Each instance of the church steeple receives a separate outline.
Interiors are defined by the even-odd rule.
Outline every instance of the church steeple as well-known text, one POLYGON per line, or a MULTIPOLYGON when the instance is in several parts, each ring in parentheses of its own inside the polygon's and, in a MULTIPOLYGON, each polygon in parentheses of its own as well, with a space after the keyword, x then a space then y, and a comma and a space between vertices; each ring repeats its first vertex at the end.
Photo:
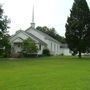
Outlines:
POLYGON ((32 23, 34 23, 34 6, 33 4, 32 16, 32 23))
POLYGON ((33 6, 32 14, 32 18, 31 27, 34 28, 35 28, 34 17, 34 4, 33 6))

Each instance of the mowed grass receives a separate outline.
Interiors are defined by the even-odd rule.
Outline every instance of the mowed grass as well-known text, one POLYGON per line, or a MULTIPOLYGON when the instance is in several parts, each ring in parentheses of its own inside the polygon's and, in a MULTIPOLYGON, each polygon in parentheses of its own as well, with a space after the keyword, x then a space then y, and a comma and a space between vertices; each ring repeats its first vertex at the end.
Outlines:
POLYGON ((43 58, 20 59, 0 59, 0 90, 90 90, 90 62, 89 58, 78 59, 77 57, 41 57, 43 58))

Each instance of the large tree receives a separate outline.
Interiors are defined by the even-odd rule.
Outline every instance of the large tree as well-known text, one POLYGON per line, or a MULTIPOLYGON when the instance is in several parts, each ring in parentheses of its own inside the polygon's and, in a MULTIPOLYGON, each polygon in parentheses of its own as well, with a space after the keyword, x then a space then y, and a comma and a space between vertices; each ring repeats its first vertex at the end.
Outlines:
POLYGON ((71 10, 69 11, 71 12, 70 17, 68 17, 66 25, 66 30, 65 37, 66 35, 66 40, 70 49, 73 53, 74 54, 78 54, 79 58, 81 58, 81 53, 85 53, 87 50, 88 46, 88 42, 90 42, 90 38, 88 36, 88 32, 90 32, 89 26, 90 24, 90 18, 89 20, 90 15, 90 11, 87 3, 86 0, 74 0, 74 2, 71 10))
POLYGON ((1 4, 0 6, 0 56, 8 56, 6 55, 10 54, 10 48, 9 39, 9 35, 7 34, 7 30, 9 27, 8 28, 9 19, 8 21, 7 16, 3 15, 3 10, 1 4))

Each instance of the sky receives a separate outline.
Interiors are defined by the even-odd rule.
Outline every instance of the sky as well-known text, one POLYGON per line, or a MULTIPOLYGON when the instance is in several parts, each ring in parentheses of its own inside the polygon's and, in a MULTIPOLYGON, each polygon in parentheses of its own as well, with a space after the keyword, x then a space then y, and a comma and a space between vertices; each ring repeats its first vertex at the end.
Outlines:
MULTIPOLYGON (((30 24, 32 20, 32 14, 33 4, 34 6, 34 19, 36 27, 39 26, 46 26, 50 28, 55 28, 55 29, 59 35, 64 36, 65 36, 65 26, 67 19, 67 18, 70 14, 70 9, 72 8, 73 2, 75 0, 0 0, 0 3, 4 6, 2 7, 4 10, 4 14, 7 15, 11 22, 9 25, 10 27, 8 30, 10 35, 14 34, 16 31, 22 29, 20 30, 25 30, 31 26, 31 24, 30 24)), ((90 5, 90 0, 87 0, 89 7, 90 5)))

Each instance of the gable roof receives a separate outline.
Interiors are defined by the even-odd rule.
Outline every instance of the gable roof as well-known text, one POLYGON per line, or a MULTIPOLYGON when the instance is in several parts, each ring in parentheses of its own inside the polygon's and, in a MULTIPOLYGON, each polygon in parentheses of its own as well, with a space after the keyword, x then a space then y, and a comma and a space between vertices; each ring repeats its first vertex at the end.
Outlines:
POLYGON ((41 43, 41 44, 46 45, 47 45, 47 44, 38 38, 32 34, 25 31, 25 33, 26 33, 31 36, 33 37, 41 43))
MULTIPOLYGON (((27 31, 20 30, 16 32, 14 36, 13 34, 10 38, 11 39, 17 35, 17 34, 22 32, 22 33, 28 37, 31 37, 37 40, 38 42, 39 40, 39 43, 43 45, 47 45, 47 44, 35 36, 30 33, 25 32, 27 31)), ((19 38, 23 40, 21 37, 18 37, 15 39, 19 38)))
POLYGON ((15 31, 17 32, 9 38, 11 39, 17 35, 17 34, 22 32, 22 33, 26 35, 23 30, 17 30, 19 31, 15 31))
POLYGON ((20 37, 18 37, 14 39, 15 44, 16 43, 21 42, 24 40, 20 37), (16 41, 15 42, 15 40, 16 40, 16 41), (19 41, 18 42, 18 40, 19 40, 19 41))
POLYGON ((57 43, 62 44, 60 42, 47 34, 43 32, 38 30, 31 27, 30 27, 24 31, 26 32, 31 29, 35 30, 36 32, 40 33, 46 37, 46 39, 51 40, 57 43))

